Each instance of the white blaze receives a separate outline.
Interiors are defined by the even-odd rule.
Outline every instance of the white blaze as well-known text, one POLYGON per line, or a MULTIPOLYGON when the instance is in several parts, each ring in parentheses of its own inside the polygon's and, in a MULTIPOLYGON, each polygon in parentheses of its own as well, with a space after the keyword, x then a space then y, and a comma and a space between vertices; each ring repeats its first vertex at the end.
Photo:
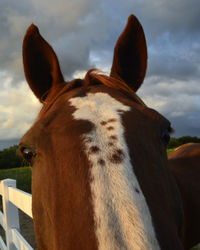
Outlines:
POLYGON ((100 250, 120 250, 124 249, 145 250, 156 250, 160 249, 155 233, 149 209, 144 196, 138 182, 130 161, 129 152, 124 136, 124 129, 121 122, 120 113, 129 111, 130 107, 123 104, 113 98, 106 93, 89 93, 88 96, 71 98, 70 102, 76 109, 72 116, 77 120, 82 119, 90 121, 94 124, 94 129, 89 133, 83 135, 87 156, 91 164, 91 188, 95 217, 96 234, 100 250))

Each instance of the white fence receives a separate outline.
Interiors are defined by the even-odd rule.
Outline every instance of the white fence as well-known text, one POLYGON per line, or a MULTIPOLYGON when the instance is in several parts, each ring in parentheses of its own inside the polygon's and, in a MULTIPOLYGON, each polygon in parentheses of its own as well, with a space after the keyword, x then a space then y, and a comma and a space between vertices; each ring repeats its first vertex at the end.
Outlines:
POLYGON ((22 250, 34 250, 29 244, 22 236, 20 233, 19 218, 18 212, 18 208, 28 215, 32 218, 32 212, 31 207, 32 201, 32 197, 31 195, 16 188, 16 180, 7 179, 0 182, 0 195, 2 196, 3 214, 0 210, 0 225, 4 228, 5 232, 6 240, 6 245, 0 235, 0 250, 15 250, 17 249, 22 250))

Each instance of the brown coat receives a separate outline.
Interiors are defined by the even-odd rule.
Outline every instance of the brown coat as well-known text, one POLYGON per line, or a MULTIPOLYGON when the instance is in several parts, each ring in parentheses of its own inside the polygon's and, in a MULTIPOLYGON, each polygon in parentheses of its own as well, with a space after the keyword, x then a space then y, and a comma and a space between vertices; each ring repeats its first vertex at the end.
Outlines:
POLYGON ((200 143, 188 143, 181 146, 174 151, 169 157, 169 166, 176 180, 176 182, 180 191, 181 196, 183 205, 184 213, 184 244, 186 249, 190 249, 200 242, 200 181, 200 143))

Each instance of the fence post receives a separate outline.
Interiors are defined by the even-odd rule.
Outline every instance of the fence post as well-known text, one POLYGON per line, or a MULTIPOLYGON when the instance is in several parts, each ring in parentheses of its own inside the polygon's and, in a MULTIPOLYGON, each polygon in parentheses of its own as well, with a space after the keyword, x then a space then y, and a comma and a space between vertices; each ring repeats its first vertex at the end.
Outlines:
POLYGON ((14 228, 20 231, 19 221, 18 208, 14 206, 10 201, 9 203, 9 195, 8 188, 11 187, 15 187, 16 189, 16 180, 8 179, 6 179, 2 181, 2 196, 3 210, 5 218, 5 229, 6 237, 7 249, 10 250, 16 250, 16 248, 12 241, 12 238, 11 229, 14 228))

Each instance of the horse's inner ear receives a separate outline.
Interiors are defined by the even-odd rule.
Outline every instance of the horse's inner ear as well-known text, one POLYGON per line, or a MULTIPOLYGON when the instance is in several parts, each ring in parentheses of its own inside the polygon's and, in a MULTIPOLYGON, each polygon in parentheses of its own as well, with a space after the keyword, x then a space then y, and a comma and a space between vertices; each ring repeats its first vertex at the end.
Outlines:
POLYGON ((147 53, 146 42, 144 32, 142 27, 140 23, 134 15, 131 15, 128 19, 127 24, 122 33, 119 37, 114 50, 113 63, 110 75, 113 77, 120 79, 124 81, 135 91, 139 88, 142 83, 145 76, 147 64, 147 53))
POLYGON ((50 89, 54 86, 63 83, 64 80, 62 75, 57 57, 54 51, 50 45, 43 39, 39 32, 38 28, 32 24, 27 30, 23 42, 23 46, 22 50, 23 54, 23 62, 25 75, 28 83, 30 87, 38 99, 41 101, 50 89))

